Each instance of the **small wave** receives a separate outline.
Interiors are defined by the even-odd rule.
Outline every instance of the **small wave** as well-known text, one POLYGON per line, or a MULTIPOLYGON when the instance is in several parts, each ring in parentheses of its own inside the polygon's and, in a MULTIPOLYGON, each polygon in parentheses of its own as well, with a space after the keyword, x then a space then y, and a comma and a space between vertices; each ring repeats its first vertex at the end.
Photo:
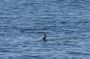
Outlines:
POLYGON ((16 57, 9 56, 8 59, 15 59, 13 58, 18 59, 42 59, 42 57, 37 55, 38 56, 34 56, 26 55, 23 55, 19 56, 14 56, 16 57))
POLYGON ((11 52, 9 50, 2 48, 0 48, 0 52, 4 52, 2 53, 7 52, 11 52))
POLYGON ((69 51, 65 54, 77 55, 90 55, 90 53, 86 53, 78 52, 69 51))

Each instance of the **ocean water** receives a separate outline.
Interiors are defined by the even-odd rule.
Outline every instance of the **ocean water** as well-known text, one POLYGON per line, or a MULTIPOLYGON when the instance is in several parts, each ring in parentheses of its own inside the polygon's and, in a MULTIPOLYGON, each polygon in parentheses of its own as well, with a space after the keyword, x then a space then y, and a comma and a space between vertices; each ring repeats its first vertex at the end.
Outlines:
POLYGON ((90 0, 0 0, 0 59, 90 59, 90 0), (47 42, 43 42, 42 40, 43 36, 43 32, 46 32, 47 38, 47 42))

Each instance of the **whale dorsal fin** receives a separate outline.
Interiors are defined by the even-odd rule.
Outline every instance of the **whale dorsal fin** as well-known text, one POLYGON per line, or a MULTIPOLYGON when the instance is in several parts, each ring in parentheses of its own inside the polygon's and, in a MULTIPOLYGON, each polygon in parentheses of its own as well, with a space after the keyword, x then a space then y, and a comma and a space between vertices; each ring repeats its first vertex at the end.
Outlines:
POLYGON ((47 40, 46 39, 47 35, 46 37, 46 32, 44 32, 44 37, 41 39, 46 42, 47 40))

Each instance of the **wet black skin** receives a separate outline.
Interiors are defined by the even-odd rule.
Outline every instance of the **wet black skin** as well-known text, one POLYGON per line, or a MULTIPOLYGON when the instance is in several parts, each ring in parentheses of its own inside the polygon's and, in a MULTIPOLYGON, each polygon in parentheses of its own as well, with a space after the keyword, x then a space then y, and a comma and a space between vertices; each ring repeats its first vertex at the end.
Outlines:
POLYGON ((44 32, 44 37, 42 39, 45 43, 47 40, 46 39, 47 35, 46 37, 46 32, 44 32))

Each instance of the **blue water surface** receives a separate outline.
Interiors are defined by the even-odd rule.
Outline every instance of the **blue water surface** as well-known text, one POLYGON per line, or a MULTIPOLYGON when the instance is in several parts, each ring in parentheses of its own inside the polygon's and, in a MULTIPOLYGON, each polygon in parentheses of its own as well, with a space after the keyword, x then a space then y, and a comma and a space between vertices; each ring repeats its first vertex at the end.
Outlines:
POLYGON ((0 0, 0 59, 90 59, 90 0, 0 0), (46 32, 47 38, 47 42, 43 42, 42 40, 43 36, 43 32, 46 32))

